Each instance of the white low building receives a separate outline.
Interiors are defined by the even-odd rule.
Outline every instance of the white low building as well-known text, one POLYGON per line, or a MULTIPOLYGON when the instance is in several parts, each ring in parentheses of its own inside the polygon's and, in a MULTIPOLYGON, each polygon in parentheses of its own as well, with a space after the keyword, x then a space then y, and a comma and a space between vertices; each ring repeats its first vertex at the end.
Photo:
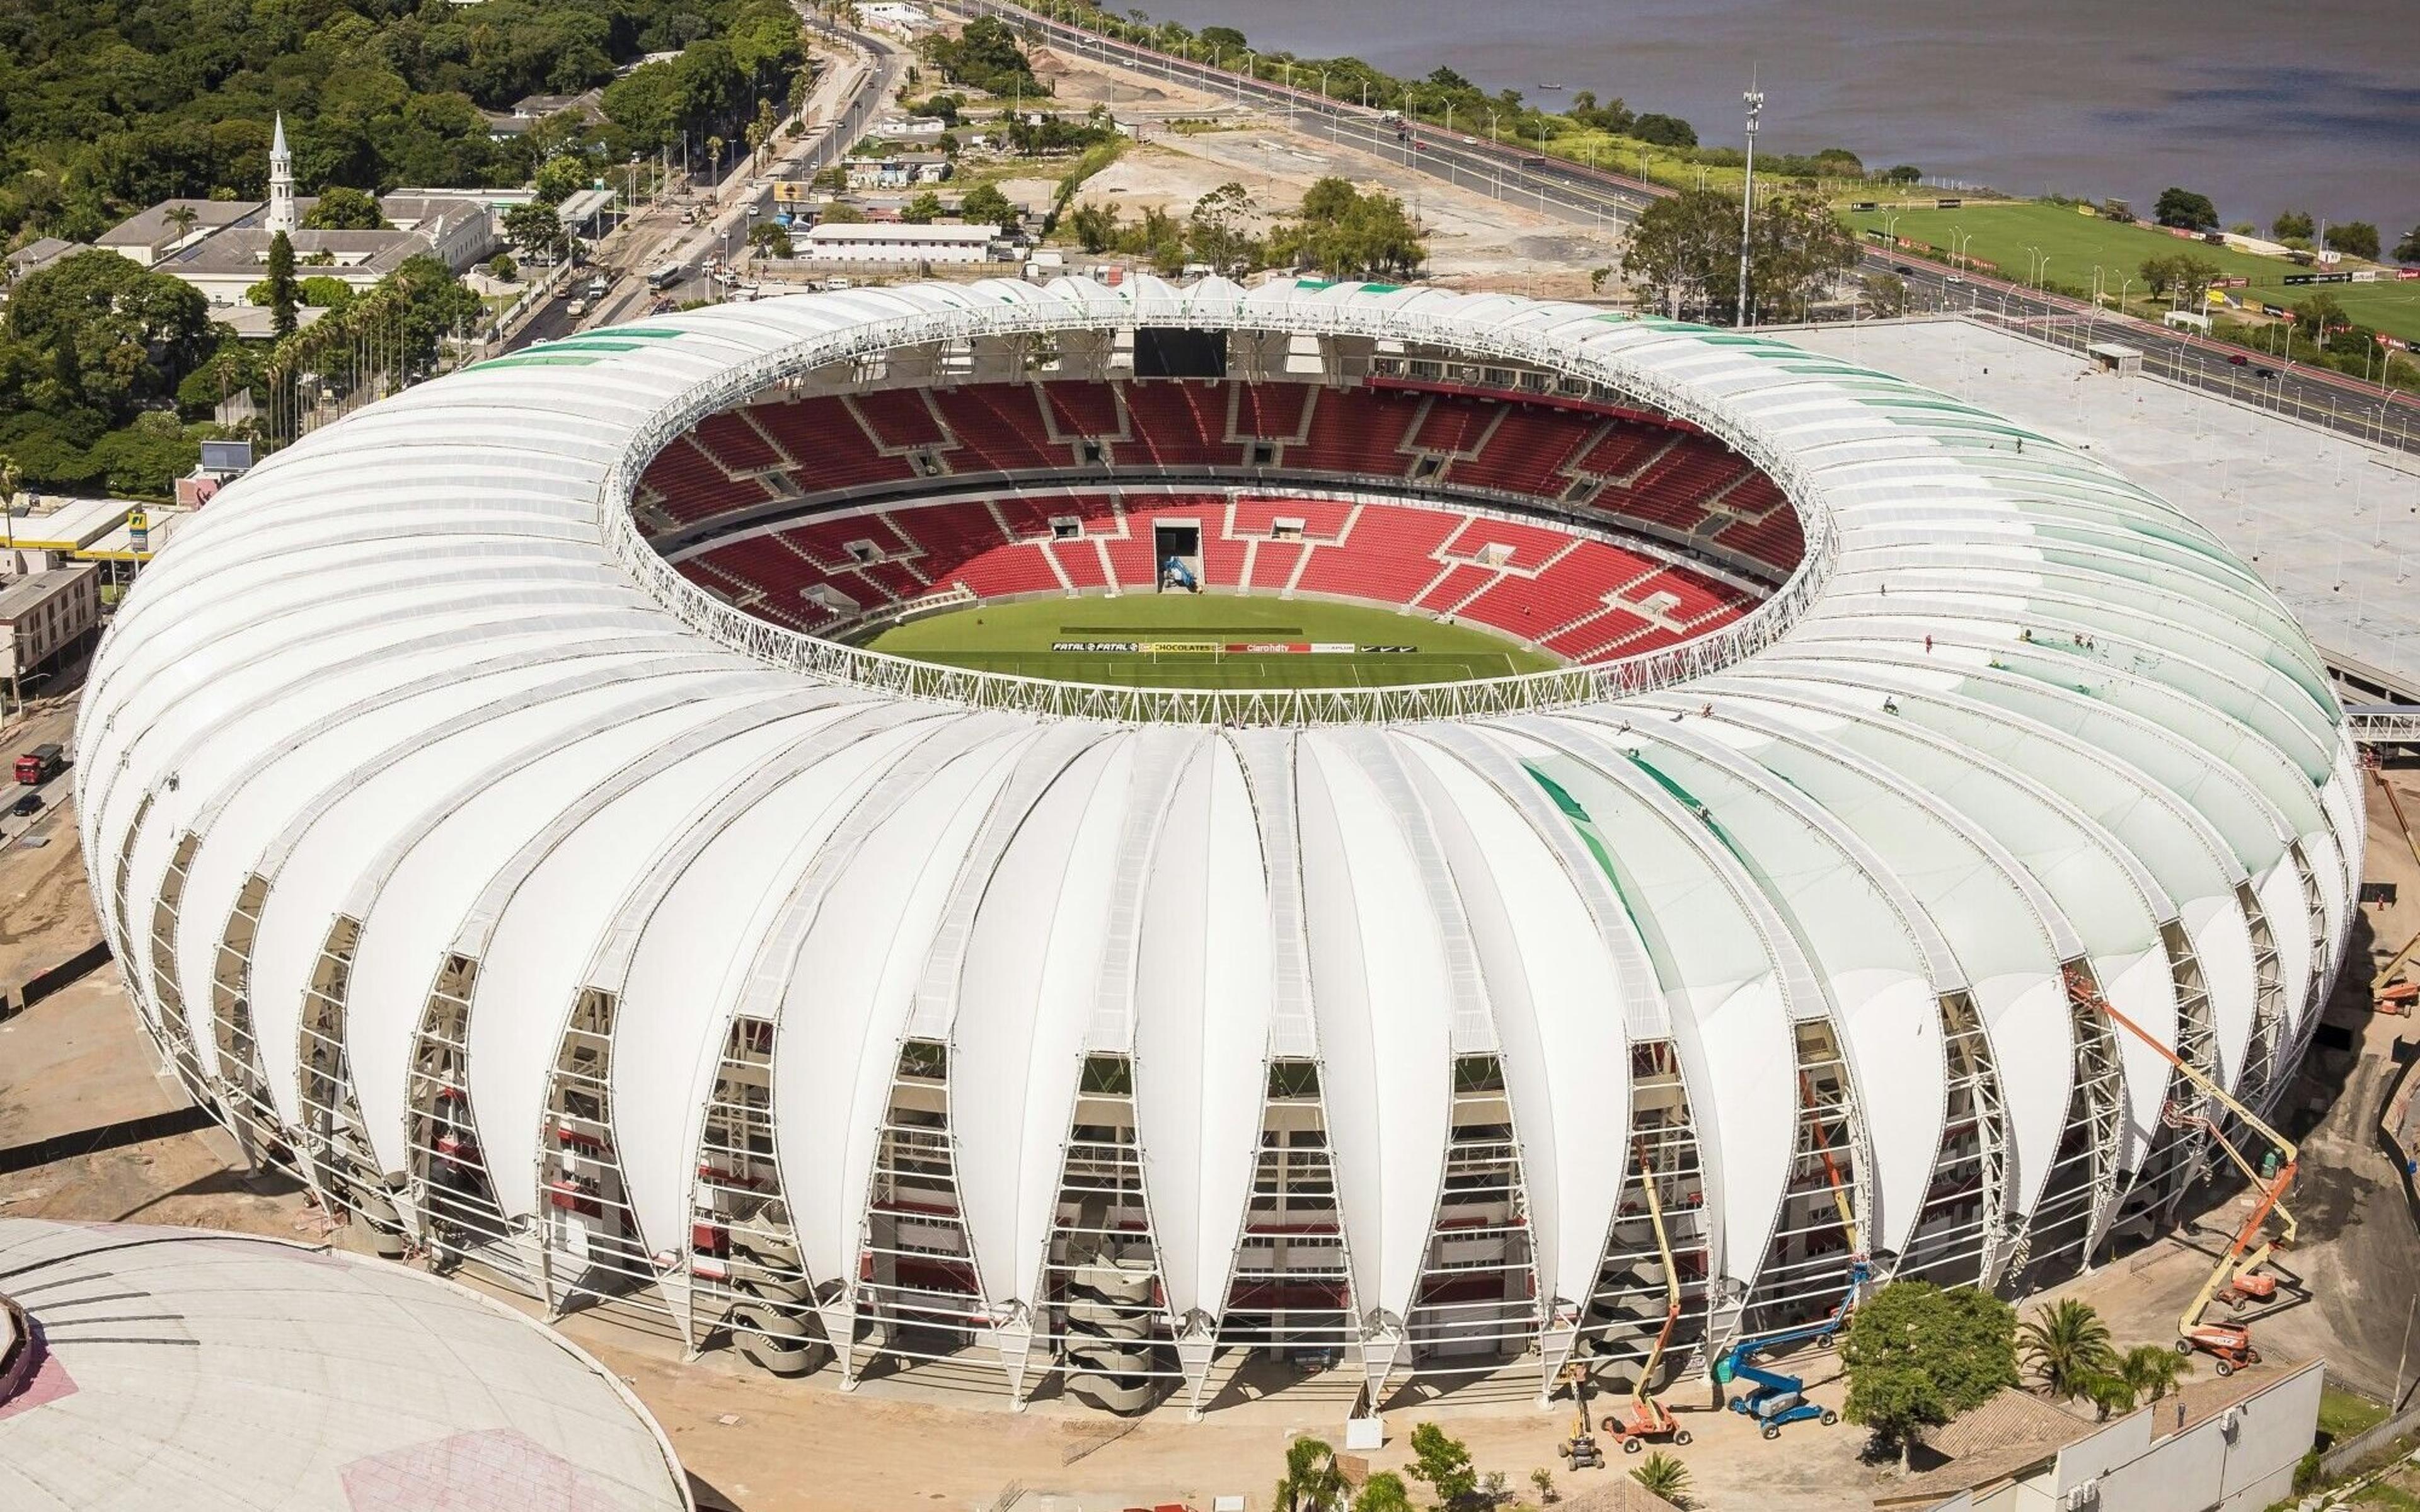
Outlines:
POLYGON ((414 255, 434 255, 458 274, 492 255, 499 245, 495 192, 415 189, 384 195, 378 202, 384 227, 362 230, 319 230, 302 226, 317 199, 297 195, 281 117, 276 126, 271 153, 270 197, 267 201, 168 200, 133 216, 102 235, 95 244, 194 285, 218 307, 242 306, 249 289, 266 277, 271 246, 278 233, 285 232, 295 253, 298 277, 331 276, 359 291, 368 289, 414 255))
POLYGON ((992 246, 999 239, 997 227, 987 224, 849 224, 816 226, 794 239, 799 256, 816 261, 977 264, 992 260, 992 246))

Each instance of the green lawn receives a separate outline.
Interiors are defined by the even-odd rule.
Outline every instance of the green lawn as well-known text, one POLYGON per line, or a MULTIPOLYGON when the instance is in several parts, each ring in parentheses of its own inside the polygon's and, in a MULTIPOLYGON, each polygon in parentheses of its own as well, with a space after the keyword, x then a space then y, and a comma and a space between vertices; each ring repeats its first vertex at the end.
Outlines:
POLYGON ((2205 259, 2228 275, 2251 278, 2250 287, 2233 291, 2238 297, 2285 305, 2319 291, 2336 299, 2356 321, 2410 339, 2420 340, 2420 281, 2360 284, 2286 286, 2284 276, 2304 270, 2288 262, 2169 236, 2164 231, 2080 214, 2074 208, 2042 203, 2013 203, 1945 210, 1926 208, 1847 212, 1846 220, 1862 237, 1868 229, 1893 229, 1898 237, 1944 249, 1961 247, 1976 260, 1995 264, 1998 277, 2025 283, 2034 247, 2049 255, 2048 279, 2052 286, 2081 295, 2089 294, 2098 264, 2105 291, 2115 297, 2131 278, 2130 304, 2145 293, 2140 269, 2145 260, 2185 253, 2205 259))
POLYGON ((2366 1397, 2331 1386, 2323 1386, 2317 1428, 2332 1443, 2339 1443, 2355 1436, 2383 1420, 2387 1414, 2385 1407, 2366 1397))
POLYGON ((1181 688, 1308 688, 1456 681, 1551 669, 1558 661, 1487 631, 1362 606, 1215 594, 1134 593, 1116 597, 1052 598, 976 606, 893 626, 864 643, 882 653, 991 671, 1078 682, 1181 688), (1214 644, 1298 642, 1411 646, 1410 652, 1232 654, 1207 651, 1068 652, 1052 649, 1057 641, 1214 644))

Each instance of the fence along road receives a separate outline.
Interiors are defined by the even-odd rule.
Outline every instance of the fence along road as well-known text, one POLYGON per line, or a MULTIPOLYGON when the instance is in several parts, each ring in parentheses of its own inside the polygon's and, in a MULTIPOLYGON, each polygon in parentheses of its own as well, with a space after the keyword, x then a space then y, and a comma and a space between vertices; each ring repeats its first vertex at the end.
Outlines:
MULTIPOLYGON (((1626 225, 1652 199, 1675 193, 1658 184, 1547 156, 1536 166, 1523 162, 1541 155, 1481 139, 1469 143, 1427 122, 1407 121, 1403 138, 1379 111, 1104 36, 1004 0, 942 0, 939 8, 966 17, 990 14, 1078 54, 1089 54, 1112 67, 1155 75, 1294 116, 1314 116, 1327 138, 1399 163, 1408 170, 1468 187, 1486 186, 1495 196, 1579 224, 1626 225)), ((2420 400, 2325 370, 2252 360, 2243 378, 2206 373, 2244 349, 2098 309, 2089 302, 1871 250, 1861 253, 1860 271, 1895 273, 1908 285, 1914 309, 1978 315, 2017 332, 2070 347, 2077 323, 2144 351, 2147 367, 2168 376, 2196 375, 2201 386, 2226 387, 2238 400, 2391 448, 2420 455, 2420 400), (2253 380, 2247 371, 2253 364, 2275 371, 2274 379, 2253 380)))

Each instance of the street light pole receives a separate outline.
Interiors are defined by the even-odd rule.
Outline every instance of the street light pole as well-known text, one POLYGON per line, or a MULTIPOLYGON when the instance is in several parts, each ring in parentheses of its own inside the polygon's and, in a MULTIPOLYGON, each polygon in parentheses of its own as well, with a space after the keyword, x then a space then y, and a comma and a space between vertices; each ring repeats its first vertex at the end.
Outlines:
POLYGON ((1752 75, 1752 87, 1742 96, 1746 111, 1745 126, 1746 148, 1743 191, 1743 209, 1739 261, 1737 326, 1744 328, 1748 324, 1748 310, 1753 196, 1753 168, 1755 145, 1764 95, 1755 88, 1752 75))

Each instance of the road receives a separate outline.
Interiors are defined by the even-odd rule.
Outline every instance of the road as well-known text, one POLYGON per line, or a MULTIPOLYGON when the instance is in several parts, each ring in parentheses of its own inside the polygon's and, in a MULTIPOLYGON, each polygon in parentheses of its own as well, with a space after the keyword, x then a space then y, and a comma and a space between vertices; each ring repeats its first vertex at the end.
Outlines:
MULTIPOLYGON (((70 762, 56 776, 38 786, 19 784, 8 772, 0 771, 0 847, 14 845, 29 832, 55 829, 62 804, 71 792, 73 751, 70 750, 70 762), (13 809, 29 792, 39 796, 42 808, 33 816, 19 816, 13 809)), ((36 704, 28 717, 6 726, 5 746, 0 746, 0 760, 12 769, 16 757, 40 744, 54 742, 68 748, 74 722, 75 700, 71 697, 47 699, 36 704)))
POLYGON ((704 262, 711 255, 730 262, 744 249, 747 226, 757 217, 771 214, 771 181, 781 177, 806 178, 840 159, 867 131, 911 59, 904 50, 882 39, 844 29, 800 3, 797 7, 805 24, 841 51, 844 63, 827 72, 795 118, 806 122, 804 133, 791 138, 786 120, 777 132, 773 153, 762 171, 750 171, 744 157, 702 196, 659 196, 598 243, 593 267, 534 313, 499 348, 507 352, 584 330, 627 321, 644 314, 659 297, 672 304, 716 298, 721 292, 706 274, 704 262), (660 291, 649 288, 645 275, 669 262, 690 269, 690 276, 660 291), (602 300, 589 300, 584 291, 590 274, 606 277, 609 286, 602 300), (575 298, 587 305, 579 317, 569 312, 575 298), (681 224, 682 210, 695 211, 694 224, 681 224))
MULTIPOLYGON (((1492 142, 1479 132, 1444 131, 1428 123, 1397 124, 1376 110, 1110 39, 1000 0, 943 0, 943 8, 964 15, 994 14, 1076 54, 1290 116, 1300 129, 1401 163, 1405 169, 1462 184, 1572 222, 1600 226, 1628 223, 1653 199, 1675 192, 1643 180, 1492 142)), ((1895 273, 1909 285, 1911 309, 1965 311, 2063 346, 2115 339, 2144 353, 2146 368, 2389 447, 2420 454, 2420 400, 2327 371, 2262 360, 2228 345, 2098 309, 2086 302, 1978 275, 1962 275, 1925 262, 1870 251, 1860 261, 1861 273, 1895 273)))

